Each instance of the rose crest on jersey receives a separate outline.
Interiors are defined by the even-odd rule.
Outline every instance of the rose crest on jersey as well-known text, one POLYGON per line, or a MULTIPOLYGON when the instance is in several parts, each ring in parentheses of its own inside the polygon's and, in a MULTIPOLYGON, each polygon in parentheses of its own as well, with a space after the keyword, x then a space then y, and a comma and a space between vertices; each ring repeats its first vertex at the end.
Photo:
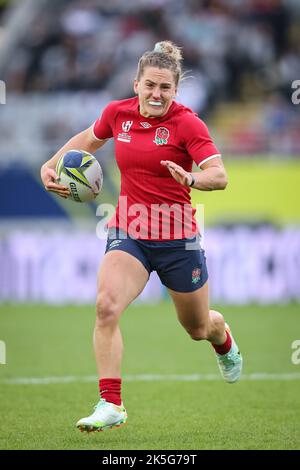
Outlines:
POLYGON ((168 143, 168 140, 170 135, 169 130, 165 127, 159 127, 156 131, 155 138, 153 142, 157 144, 155 145, 164 145, 168 143))

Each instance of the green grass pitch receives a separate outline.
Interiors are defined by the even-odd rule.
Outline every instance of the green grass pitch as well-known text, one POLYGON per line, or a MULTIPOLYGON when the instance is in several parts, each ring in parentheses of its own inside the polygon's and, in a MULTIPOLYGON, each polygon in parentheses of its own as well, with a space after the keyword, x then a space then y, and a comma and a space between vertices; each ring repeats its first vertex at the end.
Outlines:
POLYGON ((230 325, 244 355, 244 380, 231 386, 218 379, 218 370, 213 352, 208 343, 191 341, 178 323, 171 303, 167 302, 147 307, 137 303, 127 310, 121 320, 125 346, 123 370, 124 374, 123 398, 129 415, 127 424, 119 429, 86 435, 74 428, 78 419, 91 413, 92 407, 98 400, 97 381, 80 382, 75 378, 96 375, 92 347, 92 331, 94 320, 94 307, 53 307, 38 305, 2 305, 0 316, 0 339, 6 343, 7 365, 0 365, 0 410, 1 416, 0 449, 92 449, 96 450, 179 449, 300 449, 300 366, 292 363, 292 342, 300 337, 300 305, 229 307, 220 308, 230 325), (73 382, 42 384, 19 384, 16 379, 30 377, 75 377, 73 382), (128 380, 144 374, 147 379, 159 374, 160 380, 128 380), (205 380, 181 380, 183 376, 191 376, 199 373, 205 380), (267 374, 256 380, 245 380, 255 373, 267 374), (213 374, 211 381, 208 374, 213 374))

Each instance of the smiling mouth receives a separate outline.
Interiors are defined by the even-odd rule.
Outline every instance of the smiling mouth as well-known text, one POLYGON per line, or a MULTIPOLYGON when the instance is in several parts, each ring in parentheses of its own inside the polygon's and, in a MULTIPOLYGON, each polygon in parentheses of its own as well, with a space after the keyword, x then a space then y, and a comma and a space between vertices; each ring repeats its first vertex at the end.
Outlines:
POLYGON ((162 105, 162 103, 158 101, 150 101, 148 102, 151 106, 155 106, 157 107, 162 105))

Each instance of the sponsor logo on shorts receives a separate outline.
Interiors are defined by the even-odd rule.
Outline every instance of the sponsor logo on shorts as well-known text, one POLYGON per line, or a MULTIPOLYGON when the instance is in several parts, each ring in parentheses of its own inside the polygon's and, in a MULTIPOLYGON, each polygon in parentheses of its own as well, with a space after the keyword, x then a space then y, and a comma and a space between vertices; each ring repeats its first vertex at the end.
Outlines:
POLYGON ((122 241, 123 240, 115 240, 111 242, 108 249, 114 248, 119 246, 122 241))
POLYGON ((195 284, 200 281, 201 270, 198 268, 194 268, 192 272, 192 283, 195 284))

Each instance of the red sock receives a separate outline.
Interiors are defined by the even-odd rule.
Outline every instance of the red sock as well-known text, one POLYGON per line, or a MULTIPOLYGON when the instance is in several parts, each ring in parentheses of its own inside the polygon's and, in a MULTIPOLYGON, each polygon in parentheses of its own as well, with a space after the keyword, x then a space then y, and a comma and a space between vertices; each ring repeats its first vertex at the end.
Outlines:
POLYGON ((232 344, 232 341, 231 336, 227 330, 226 333, 227 338, 225 342, 221 345, 217 345, 212 343, 212 345, 215 350, 218 354, 223 355, 229 352, 232 344))
POLYGON ((117 405, 121 405, 122 400, 121 399, 121 382, 122 382, 121 378, 102 378, 104 379, 99 379, 99 390, 101 398, 105 399, 108 402, 113 403, 117 405))

